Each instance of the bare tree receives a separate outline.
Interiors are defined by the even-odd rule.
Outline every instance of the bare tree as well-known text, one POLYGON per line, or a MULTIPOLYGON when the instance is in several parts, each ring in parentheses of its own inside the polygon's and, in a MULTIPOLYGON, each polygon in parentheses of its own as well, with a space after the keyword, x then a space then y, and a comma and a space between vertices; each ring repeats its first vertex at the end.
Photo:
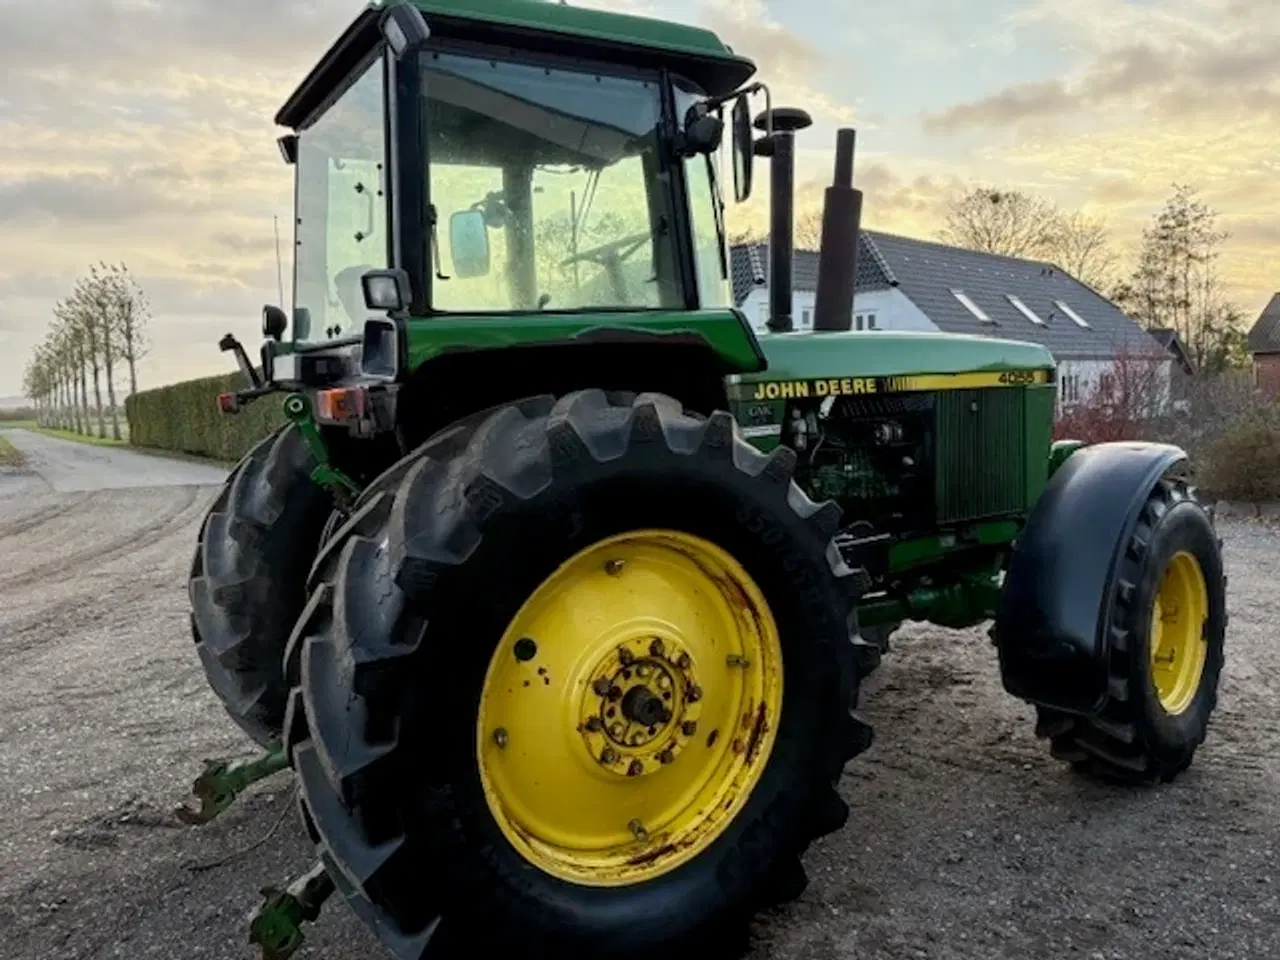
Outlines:
POLYGON ((1106 289, 1110 282, 1116 261, 1110 242, 1110 233, 1106 220, 1077 213, 1060 214, 1052 236, 1044 250, 1045 256, 1071 275, 1099 291, 1106 289))
POLYGON ((1197 197, 1194 187, 1175 184, 1171 195, 1143 232, 1143 241, 1138 260, 1128 280, 1118 285, 1113 295, 1133 317, 1148 328, 1168 328, 1177 331, 1197 370, 1239 363, 1243 316, 1229 299, 1215 265, 1222 245, 1230 236, 1217 228, 1217 213, 1197 197))
POLYGON ((940 233, 941 238, 952 245, 1006 256, 1038 258, 1044 256, 1051 248, 1060 227, 1061 216, 1056 206, 1046 200, 1013 190, 1002 190, 985 186, 975 188, 953 200, 947 210, 945 224, 940 233))
POLYGON ((116 353, 126 362, 129 372, 129 395, 137 393, 137 362, 146 355, 148 348, 146 328, 150 318, 150 305, 144 292, 124 263, 110 267, 110 281, 113 293, 113 326, 116 353))

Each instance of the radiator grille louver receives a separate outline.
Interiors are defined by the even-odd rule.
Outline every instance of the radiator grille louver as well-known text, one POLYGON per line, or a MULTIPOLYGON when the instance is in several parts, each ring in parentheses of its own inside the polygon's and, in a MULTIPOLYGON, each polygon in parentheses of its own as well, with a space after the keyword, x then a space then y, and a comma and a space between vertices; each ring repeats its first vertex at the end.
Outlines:
POLYGON ((975 389, 969 390, 939 391, 935 416, 937 519, 938 523, 948 523, 1021 512, 1024 507, 1026 484, 1024 391, 1016 389, 975 389))

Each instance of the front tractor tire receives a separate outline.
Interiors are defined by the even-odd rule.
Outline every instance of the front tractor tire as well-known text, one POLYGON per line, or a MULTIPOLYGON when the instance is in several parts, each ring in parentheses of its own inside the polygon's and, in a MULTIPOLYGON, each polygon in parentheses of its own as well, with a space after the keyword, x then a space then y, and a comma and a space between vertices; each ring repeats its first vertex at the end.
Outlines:
POLYGON ((1205 737, 1215 708, 1224 655, 1226 587, 1220 543, 1208 513, 1182 479, 1161 479, 1142 506, 1140 518, 1120 560, 1114 583, 1108 704, 1097 718, 1081 718, 1042 708, 1038 712, 1037 735, 1050 741, 1053 756, 1071 764, 1077 771, 1106 781, 1145 784, 1171 781, 1188 768, 1205 737))
POLYGON ((298 429, 290 424, 258 443, 232 471, 202 524, 189 578, 190 627, 209 684, 234 722, 263 748, 279 741, 288 692, 283 665, 286 641, 306 601, 306 579, 320 542, 335 512, 332 497, 309 478, 316 463, 298 429))
POLYGON ((402 958, 516 948, 526 957, 722 956, 740 951, 752 912, 798 895, 806 885, 800 856, 815 838, 843 826, 848 809, 834 790, 846 762, 870 744, 870 730, 851 714, 858 683, 853 646, 856 572, 845 566, 832 542, 840 511, 813 503, 791 482, 791 451, 765 456, 744 442, 727 412, 699 418, 665 396, 585 391, 508 405, 465 427, 468 435, 429 442, 374 484, 316 564, 311 600, 298 625, 299 686, 291 693, 286 735, 307 825, 349 903, 402 958))

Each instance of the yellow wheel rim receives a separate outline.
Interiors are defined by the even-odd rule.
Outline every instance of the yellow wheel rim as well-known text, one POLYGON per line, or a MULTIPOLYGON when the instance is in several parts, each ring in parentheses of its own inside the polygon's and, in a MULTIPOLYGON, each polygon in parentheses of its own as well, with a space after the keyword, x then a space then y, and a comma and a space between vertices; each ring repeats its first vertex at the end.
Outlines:
POLYGON ((587 886, 621 886, 643 882, 677 868, 701 854, 740 813, 766 766, 774 744, 782 697, 782 656, 777 626, 762 593, 741 565, 712 542, 670 530, 639 530, 601 541, 570 558, 529 597, 510 624, 489 664, 479 704, 477 742, 480 774, 489 809, 508 840, 529 862, 555 877, 587 886))
POLYGON ((1188 552, 1178 552, 1171 560, 1164 573, 1153 605, 1150 641, 1151 673, 1160 704, 1167 714, 1178 715, 1189 707, 1199 687, 1207 657, 1207 646, 1204 629, 1208 614, 1208 595, 1204 575, 1196 558, 1188 552))

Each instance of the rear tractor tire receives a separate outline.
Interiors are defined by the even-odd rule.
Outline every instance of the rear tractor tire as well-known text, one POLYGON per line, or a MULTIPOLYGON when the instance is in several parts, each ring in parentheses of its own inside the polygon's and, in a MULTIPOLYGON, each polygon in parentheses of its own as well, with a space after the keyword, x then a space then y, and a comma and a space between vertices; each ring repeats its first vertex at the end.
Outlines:
POLYGON ((1220 542, 1208 513, 1182 480, 1161 480, 1143 505, 1138 523, 1120 561, 1116 577, 1110 654, 1109 703, 1098 718, 1080 718, 1041 708, 1038 712, 1037 735, 1050 741, 1053 756, 1070 763, 1078 772, 1107 781, 1140 784, 1172 781, 1191 765, 1195 751, 1204 742, 1216 702, 1223 661, 1226 614, 1226 587, 1220 542))
POLYGON ((465 446, 427 443, 371 487, 316 564, 312 596, 299 625, 299 686, 291 693, 286 736, 307 826, 349 903, 402 958, 516 948, 526 957, 726 956, 741 950, 753 911, 799 895, 806 883, 800 856, 815 838, 842 827, 848 810, 834 789, 847 762, 870 744, 870 730, 851 713, 859 679, 853 657, 857 572, 846 567, 832 543, 840 510, 811 502, 790 480, 795 459, 788 449, 766 456, 745 443, 727 412, 700 419, 668 397, 588 391, 509 404, 469 426, 465 446))
POLYGON ((193 639, 210 685, 234 722, 263 748, 280 741, 288 690, 284 677, 283 656, 291 630, 306 601, 306 579, 324 532, 333 528, 333 497, 309 479, 316 463, 298 429, 290 424, 259 443, 235 467, 203 521, 189 579, 190 622, 193 639))

